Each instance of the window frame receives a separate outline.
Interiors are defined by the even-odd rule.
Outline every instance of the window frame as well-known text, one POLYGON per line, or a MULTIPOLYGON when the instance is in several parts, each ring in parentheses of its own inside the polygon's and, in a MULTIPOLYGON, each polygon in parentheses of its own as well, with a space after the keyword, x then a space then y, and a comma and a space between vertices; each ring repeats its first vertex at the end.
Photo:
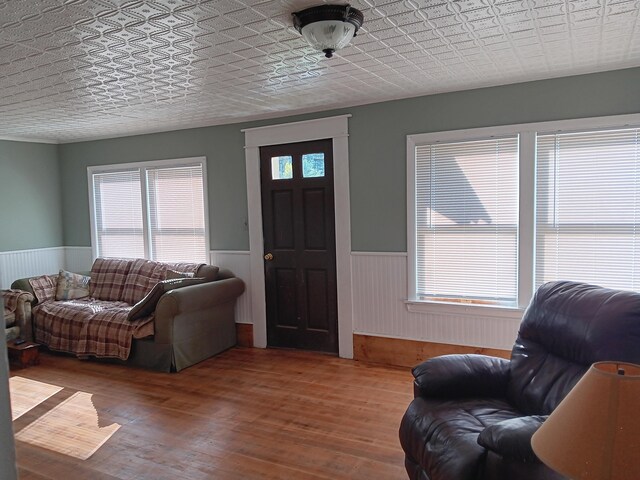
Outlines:
POLYGON ((406 135, 407 241, 407 291, 406 308, 411 312, 418 313, 447 314, 512 318, 519 320, 526 307, 530 302, 535 289, 535 246, 536 234, 535 230, 536 176, 536 140, 538 135, 572 131, 582 131, 614 128, 635 127, 640 126, 640 114, 621 115, 507 125, 406 135), (415 147, 422 145, 480 140, 515 134, 520 135, 519 152, 519 200, 517 262, 517 306, 505 306, 451 303, 417 298, 416 258, 417 254, 416 235, 416 162, 415 147))
POLYGON ((207 160, 205 156, 198 157, 187 157, 183 158, 123 163, 119 164, 99 165, 87 167, 88 190, 90 217, 92 260, 98 259, 98 236, 96 216, 96 207, 94 199, 94 189, 93 174, 110 173, 121 171, 140 170, 142 213, 144 248, 144 259, 150 259, 151 232, 149 215, 146 170, 157 168, 171 168, 198 164, 202 165, 203 180, 204 222, 205 248, 205 260, 209 262, 210 252, 210 240, 208 191, 207 160))

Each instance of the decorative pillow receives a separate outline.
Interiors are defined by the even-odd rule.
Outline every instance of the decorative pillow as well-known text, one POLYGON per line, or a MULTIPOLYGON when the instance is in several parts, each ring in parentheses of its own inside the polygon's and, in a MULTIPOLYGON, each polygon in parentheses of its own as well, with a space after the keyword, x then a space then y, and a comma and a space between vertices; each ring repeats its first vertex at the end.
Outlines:
POLYGON ((198 278, 184 278, 170 279, 158 282, 145 297, 134 305, 130 310, 127 318, 131 321, 151 315, 155 310, 158 302, 163 294, 171 290, 183 287, 205 283, 206 279, 196 277, 198 278))
POLYGON ((29 279, 29 283, 33 290, 38 303, 43 303, 55 299, 57 284, 57 275, 41 275, 43 276, 34 277, 29 279))
POLYGON ((165 265, 167 270, 172 270, 175 272, 185 274, 183 273, 193 274, 194 277, 205 277, 205 275, 200 275, 199 271, 201 267, 207 265, 202 263, 168 262, 165 265))
POLYGON ((174 270, 168 269, 166 271, 166 280, 172 279, 189 278, 194 278, 195 274, 192 272, 179 272, 174 270))
POLYGON ((58 276, 55 300, 69 300, 83 298, 89 296, 89 287, 90 277, 70 272, 61 269, 58 276))

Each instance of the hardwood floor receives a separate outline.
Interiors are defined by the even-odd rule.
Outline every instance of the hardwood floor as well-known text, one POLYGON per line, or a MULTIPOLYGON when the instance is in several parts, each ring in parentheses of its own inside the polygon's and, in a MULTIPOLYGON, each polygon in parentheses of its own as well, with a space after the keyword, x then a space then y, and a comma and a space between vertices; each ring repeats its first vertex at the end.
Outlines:
POLYGON ((176 374, 165 374, 115 365, 84 361, 62 356, 42 354, 39 366, 12 371, 11 375, 56 385, 65 388, 13 422, 16 433, 77 392, 91 392, 100 427, 116 423, 122 426, 94 455, 84 461, 19 441, 15 442, 21 480, 128 479, 404 479, 403 455, 397 433, 400 419, 412 397, 412 379, 409 369, 375 365, 316 354, 292 351, 236 348, 176 374))

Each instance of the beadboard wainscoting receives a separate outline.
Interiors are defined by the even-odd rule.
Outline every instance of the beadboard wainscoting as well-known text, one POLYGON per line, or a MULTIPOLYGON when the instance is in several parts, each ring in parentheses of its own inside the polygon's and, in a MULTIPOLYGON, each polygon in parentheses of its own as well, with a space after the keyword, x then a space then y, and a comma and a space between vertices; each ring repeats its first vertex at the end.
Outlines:
POLYGON ((9 288, 12 282, 17 279, 27 277, 48 274, 57 273, 60 269, 65 267, 65 247, 52 247, 50 248, 43 248, 4 252, 0 252, 0 288, 4 289, 9 288))
POLYGON ((48 248, 33 249, 4 252, 0 252, 0 288, 9 288, 12 282, 16 279, 39 275, 56 273, 61 269, 77 272, 90 270, 92 264, 91 247, 52 247, 48 248))
POLYGON ((250 251, 231 251, 217 250, 210 252, 210 264, 229 269, 239 278, 245 282, 245 291, 238 299, 236 305, 236 323, 253 324, 251 305, 251 286, 250 251))
POLYGON ((408 311, 406 303, 407 297, 407 254, 386 252, 352 252, 353 290, 354 308, 354 333, 359 334, 467 346, 510 350, 516 337, 520 321, 512 318, 495 317, 490 314, 416 313, 408 311))
MULTIPOLYGON (((519 321, 512 318, 497 317, 490 314, 460 314, 445 312, 421 313, 411 312, 407 309, 407 253, 381 252, 351 252, 353 277, 352 281, 353 297, 353 334, 466 346, 510 350, 517 333, 519 321)), ((60 268, 77 272, 90 270, 92 262, 91 247, 55 247, 8 252, 0 252, 0 288, 8 288, 15 279, 36 275, 56 273, 60 268)), ((230 270, 245 282, 246 290, 238 300, 236 308, 236 322, 252 325, 250 251, 226 251, 218 250, 210 252, 210 263, 230 270)))

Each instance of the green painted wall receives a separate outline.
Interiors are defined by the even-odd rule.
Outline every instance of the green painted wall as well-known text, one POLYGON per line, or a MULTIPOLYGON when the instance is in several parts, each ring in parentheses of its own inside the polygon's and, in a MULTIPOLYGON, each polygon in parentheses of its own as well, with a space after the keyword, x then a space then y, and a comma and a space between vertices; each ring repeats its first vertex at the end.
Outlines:
POLYGON ((213 249, 248 250, 247 206, 243 142, 243 135, 237 126, 229 125, 176 131, 163 133, 60 145, 60 156, 63 191, 62 201, 63 205, 64 241, 67 246, 91 246, 87 167, 91 166, 199 156, 207 156, 207 168, 211 245, 213 249))
POLYGON ((208 159, 211 249, 248 250, 246 186, 242 129, 258 126, 350 113, 349 130, 352 249, 356 251, 406 251, 406 136, 410 134, 508 124, 634 113, 640 113, 640 68, 623 70, 442 94, 375 104, 308 115, 107 140, 60 145, 60 153, 63 193, 64 243, 71 246, 89 246, 90 239, 86 166, 93 165, 205 155, 208 159))
POLYGON ((48 247, 63 246, 63 224, 61 210, 60 172, 56 145, 9 141, 0 140, 0 251, 9 251, 48 247))

